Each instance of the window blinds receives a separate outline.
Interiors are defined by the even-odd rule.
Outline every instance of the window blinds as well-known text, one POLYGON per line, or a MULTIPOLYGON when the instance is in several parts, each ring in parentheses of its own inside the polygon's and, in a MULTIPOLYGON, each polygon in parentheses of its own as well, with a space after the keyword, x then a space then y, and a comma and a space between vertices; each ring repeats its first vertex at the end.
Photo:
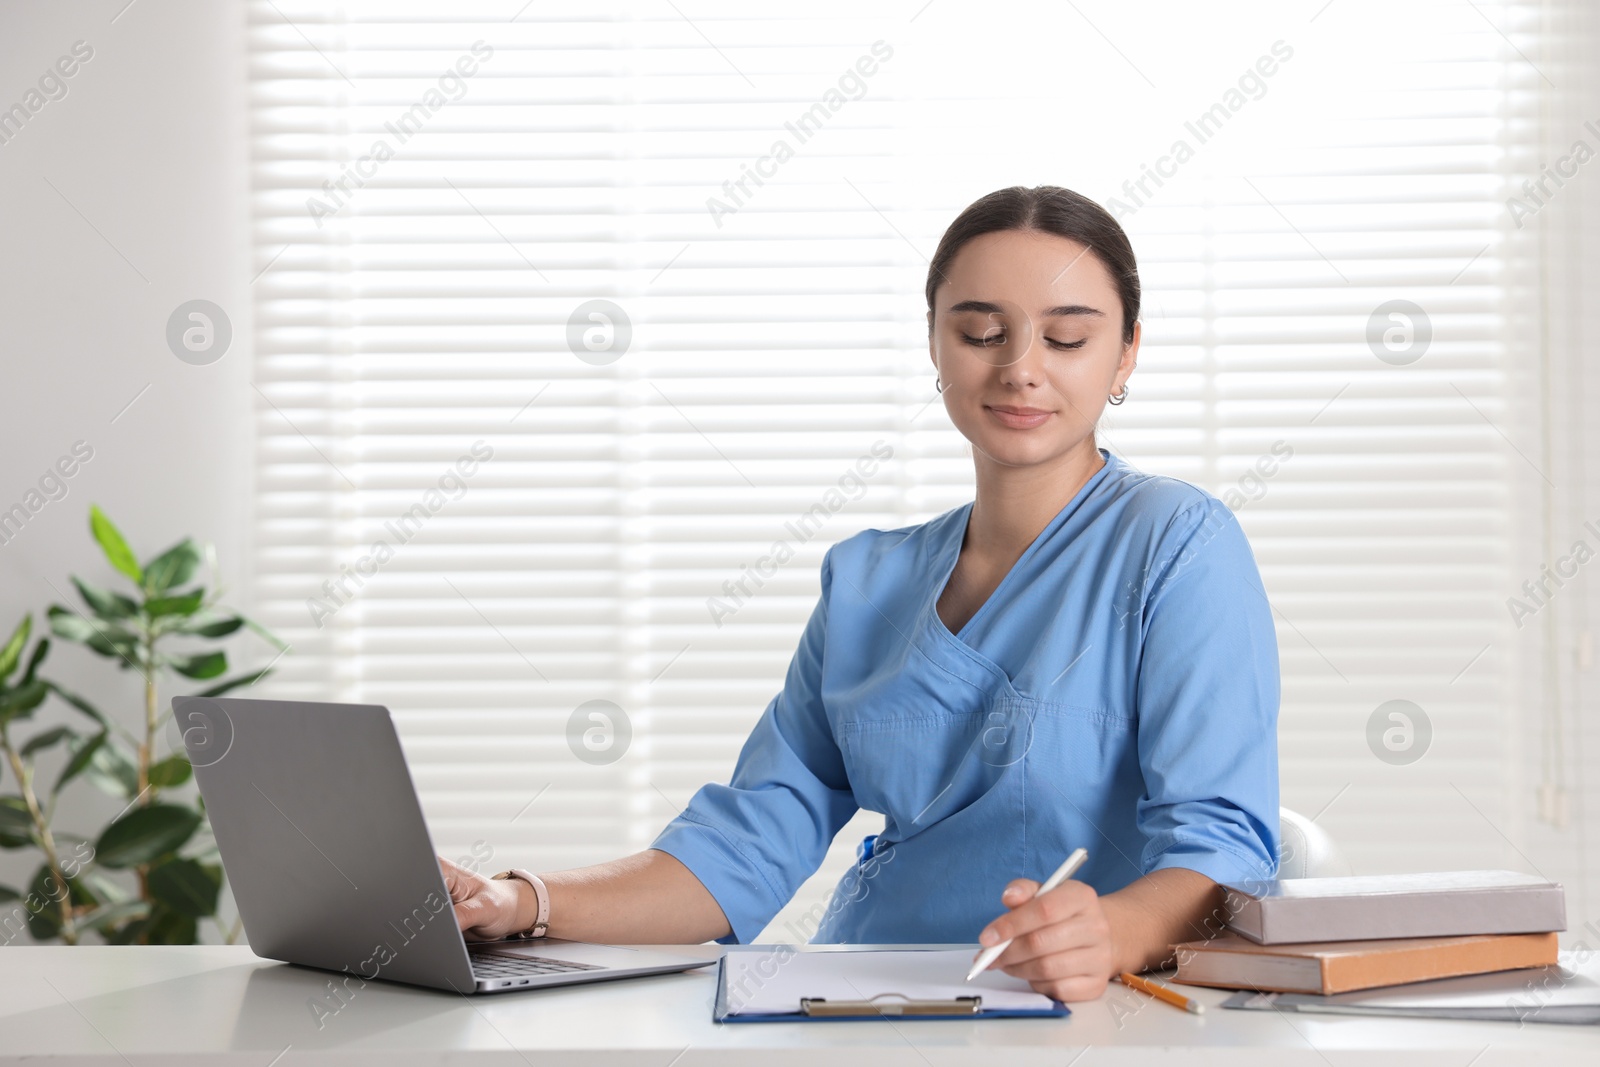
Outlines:
MULTIPOLYGON (((1503 204, 1513 157, 1542 93, 1531 4, 1336 4, 1290 16, 1273 5, 1163 6, 1161 42, 1139 32, 1149 15, 1107 5, 986 5, 984 21, 946 4, 888 12, 822 1, 799 15, 729 3, 393 4, 269 0, 249 6, 255 173, 256 608, 293 647, 264 691, 288 697, 385 703, 393 710, 438 848, 448 856, 556 870, 641 848, 705 780, 725 779, 749 728, 776 691, 816 594, 822 551, 856 529, 917 523, 971 498, 971 457, 935 399, 921 295, 927 257, 961 206, 1005 184, 1067 184, 1118 211, 1143 264, 1145 341, 1129 404, 1108 416, 1101 442, 1143 468, 1193 480, 1236 506, 1274 600, 1285 679, 1280 738, 1284 803, 1321 818, 1361 868, 1477 866, 1509 819, 1515 715, 1504 601, 1517 548, 1529 426, 1507 324, 1514 225, 1503 204), (1373 716, 1392 700, 1422 709, 1430 729, 1395 758, 1373 716)), ((875 818, 862 814, 785 917, 821 898, 875 818)))

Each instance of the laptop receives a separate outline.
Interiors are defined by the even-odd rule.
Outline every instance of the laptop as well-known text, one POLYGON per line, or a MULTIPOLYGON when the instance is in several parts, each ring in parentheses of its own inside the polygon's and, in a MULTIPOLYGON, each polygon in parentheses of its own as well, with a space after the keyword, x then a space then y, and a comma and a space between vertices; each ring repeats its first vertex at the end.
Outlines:
POLYGON ((344 973, 347 981, 382 979, 462 993, 484 993, 567 985, 689 970, 715 961, 671 953, 554 939, 467 942, 461 933, 390 714, 384 706, 227 698, 177 697, 172 700, 175 723, 182 736, 251 949, 264 958, 344 973))

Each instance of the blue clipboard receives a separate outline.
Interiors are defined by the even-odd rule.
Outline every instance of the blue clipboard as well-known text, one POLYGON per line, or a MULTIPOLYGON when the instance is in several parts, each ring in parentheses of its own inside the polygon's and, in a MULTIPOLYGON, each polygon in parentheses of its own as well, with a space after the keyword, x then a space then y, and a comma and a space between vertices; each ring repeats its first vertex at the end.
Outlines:
POLYGON ((729 1003, 726 963, 730 956, 741 951, 759 950, 757 946, 734 946, 718 960, 716 994, 712 1019, 718 1023, 821 1021, 855 1021, 879 1019, 974 1019, 1019 1017, 1038 1018, 1070 1016, 1071 1011, 1063 1002, 1053 1000, 1049 1009, 986 1009, 982 1007, 981 994, 949 1001, 917 1001, 890 995, 881 995, 870 1000, 844 1001, 829 1001, 823 998, 802 998, 793 1012, 769 1013, 736 1013, 729 1003))

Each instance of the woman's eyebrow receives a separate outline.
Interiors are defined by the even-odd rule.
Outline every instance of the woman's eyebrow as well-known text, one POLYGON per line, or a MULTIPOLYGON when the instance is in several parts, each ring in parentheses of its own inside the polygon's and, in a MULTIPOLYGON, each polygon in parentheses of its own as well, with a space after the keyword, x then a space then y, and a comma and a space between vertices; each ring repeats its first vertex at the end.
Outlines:
MULTIPOLYGON (((1046 309, 1042 317, 1093 316, 1104 316, 1104 311, 1084 305, 1062 305, 1046 309)), ((965 300, 948 307, 948 313, 973 312, 1001 313, 1005 310, 998 304, 981 300, 965 300)))

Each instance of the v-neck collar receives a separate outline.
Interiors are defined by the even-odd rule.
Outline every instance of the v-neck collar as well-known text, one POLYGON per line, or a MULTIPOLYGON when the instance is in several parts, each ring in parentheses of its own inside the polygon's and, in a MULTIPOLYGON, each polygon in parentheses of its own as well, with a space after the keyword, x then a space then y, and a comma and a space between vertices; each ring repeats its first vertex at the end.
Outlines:
POLYGON ((939 577, 932 587, 932 592, 925 609, 931 620, 932 627, 969 650, 975 651, 967 640, 975 624, 987 614, 1014 582, 1015 577, 1081 502, 1108 474, 1117 458, 1106 449, 1098 449, 1103 459, 1103 464, 1053 517, 1026 548, 979 607, 956 632, 952 632, 938 615, 937 603, 948 584, 958 560, 974 501, 969 502, 949 513, 949 527, 936 573, 939 577))

